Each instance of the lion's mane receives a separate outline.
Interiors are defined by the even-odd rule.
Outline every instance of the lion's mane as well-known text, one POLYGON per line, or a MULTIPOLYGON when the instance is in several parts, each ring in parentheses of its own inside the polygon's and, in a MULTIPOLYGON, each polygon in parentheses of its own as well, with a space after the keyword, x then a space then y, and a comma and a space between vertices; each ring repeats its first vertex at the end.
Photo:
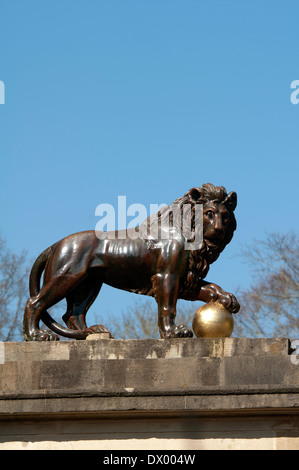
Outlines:
MULTIPOLYGON (((141 238, 143 238, 149 249, 155 249, 159 240, 146 238, 145 233, 151 233, 151 228, 158 223, 162 223, 165 217, 170 217, 169 226, 172 223, 171 208, 178 205, 181 209, 181 214, 183 214, 183 206, 187 204, 191 205, 191 224, 192 230, 194 230, 195 214, 195 205, 200 204, 204 205, 210 202, 221 203, 225 205, 229 214, 229 221, 226 227, 225 235, 224 239, 220 242, 216 251, 211 252, 204 238, 199 250, 188 250, 189 261, 187 270, 179 289, 179 298, 191 297, 193 291, 195 296, 199 290, 201 281, 205 278, 209 270, 209 266, 217 259, 226 246, 231 240, 236 229, 236 221, 234 213, 237 203, 237 196, 235 192, 227 193, 226 189, 222 186, 215 186, 209 182, 201 187, 192 188, 181 197, 175 200, 171 205, 163 207, 158 213, 150 216, 142 223, 138 229, 141 238)), ((156 276, 152 277, 152 288, 139 290, 134 292, 151 296, 155 296, 156 286, 156 276)), ((182 226, 174 226, 177 233, 181 232, 182 226)), ((181 225, 183 222, 183 217, 181 217, 181 225)))

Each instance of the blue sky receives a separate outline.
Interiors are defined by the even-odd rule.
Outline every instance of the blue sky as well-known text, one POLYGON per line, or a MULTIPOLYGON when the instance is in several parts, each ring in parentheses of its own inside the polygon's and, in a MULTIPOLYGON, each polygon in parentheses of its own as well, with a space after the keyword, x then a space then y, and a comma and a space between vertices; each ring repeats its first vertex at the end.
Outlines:
MULTIPOLYGON (((0 0, 0 79, 5 85, 5 104, 0 106, 0 176, 1 232, 9 247, 16 252, 26 249, 33 260, 43 249, 70 233, 94 228, 96 224, 95 209, 100 202, 116 205, 118 195, 126 195, 128 204, 170 203, 192 187, 208 182, 238 192, 237 214, 238 228, 233 240, 210 271, 208 279, 233 292, 239 287, 244 288, 254 281, 247 266, 237 256, 244 245, 275 231, 298 230, 298 152, 299 106, 291 103, 291 81, 299 79, 298 42, 299 1, 246 0, 112 0, 64 1, 0 0)), ((136 296, 107 288, 103 288, 93 310, 104 318, 109 314, 116 315, 132 303, 136 296)))

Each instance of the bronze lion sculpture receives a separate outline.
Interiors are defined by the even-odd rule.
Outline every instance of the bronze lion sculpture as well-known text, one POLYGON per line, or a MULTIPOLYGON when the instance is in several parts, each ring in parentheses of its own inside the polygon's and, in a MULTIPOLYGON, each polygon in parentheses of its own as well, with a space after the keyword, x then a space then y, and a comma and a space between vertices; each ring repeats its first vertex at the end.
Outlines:
POLYGON ((193 332, 184 325, 176 326, 175 321, 177 299, 208 302, 217 300, 231 312, 236 313, 240 307, 234 295, 224 291, 218 285, 204 281, 209 269, 210 264, 214 262, 232 238, 236 227, 234 212, 237 202, 236 192, 227 193, 225 188, 205 183, 201 188, 192 188, 185 195, 157 213, 155 217, 150 216, 137 228, 115 232, 111 238, 108 232, 97 233, 93 230, 76 233, 66 237, 46 249, 36 260, 31 270, 29 284, 30 295, 25 308, 23 327, 25 341, 59 340, 59 335, 75 339, 85 339, 90 333, 109 332, 103 325, 87 327, 85 319, 87 311, 95 299, 104 283, 116 288, 155 297, 158 308, 158 325, 161 338, 184 337, 193 337, 193 332), (191 220, 194 226, 195 208, 201 205, 202 213, 202 240, 197 249, 186 249, 185 238, 181 229, 181 222, 177 222, 170 209, 174 207, 184 208, 188 204, 191 208, 191 220), (148 237, 144 235, 151 226, 162 221, 166 214, 170 221, 169 226, 172 237, 148 237), (63 327, 52 318, 46 310, 66 298, 67 310, 62 317, 67 327, 63 327), (49 329, 40 329, 40 319, 49 329), (42 288, 40 288, 40 279, 44 271, 42 288))

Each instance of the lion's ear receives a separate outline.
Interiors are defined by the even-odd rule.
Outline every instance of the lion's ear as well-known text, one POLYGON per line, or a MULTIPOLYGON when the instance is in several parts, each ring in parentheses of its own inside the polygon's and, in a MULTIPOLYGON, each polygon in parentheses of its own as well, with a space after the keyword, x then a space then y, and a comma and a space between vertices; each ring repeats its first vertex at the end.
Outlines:
POLYGON ((187 192, 185 196, 188 196, 191 200, 196 201, 201 198, 202 194, 202 189, 197 187, 194 187, 187 192))
POLYGON ((232 211, 234 211, 237 205, 237 196, 236 192, 231 191, 227 196, 224 202, 225 205, 232 211))

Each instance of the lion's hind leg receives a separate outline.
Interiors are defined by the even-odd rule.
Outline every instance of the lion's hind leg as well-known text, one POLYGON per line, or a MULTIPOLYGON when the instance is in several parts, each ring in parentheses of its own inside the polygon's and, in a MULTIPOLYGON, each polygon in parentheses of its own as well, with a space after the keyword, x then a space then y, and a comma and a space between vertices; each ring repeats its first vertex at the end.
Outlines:
POLYGON ((42 311, 39 308, 39 300, 38 296, 34 297, 30 297, 27 301, 25 308, 23 324, 23 334, 25 341, 58 341, 59 339, 58 335, 49 330, 45 329, 40 329, 39 322, 40 324, 40 316, 42 311))
MULTIPOLYGON (((33 340, 38 341, 43 341, 47 340, 52 341, 59 340, 58 336, 51 331, 40 329, 39 324, 41 319, 45 322, 46 318, 48 315, 47 310, 58 303, 60 301, 80 282, 80 276, 76 276, 67 274, 61 274, 58 276, 48 277, 48 278, 37 295, 29 298, 26 304, 24 315, 23 332, 25 340, 29 341, 33 340)), ((54 326, 59 334, 66 335, 62 328, 60 332, 60 326, 57 324, 52 326, 54 326)), ((72 337, 72 334, 67 336, 72 337)))
POLYGON ((59 337, 51 331, 40 329, 39 323, 43 312, 57 303, 64 298, 63 292, 71 287, 71 278, 68 276, 60 276, 43 286, 39 293, 35 296, 28 299, 25 307, 23 327, 23 334, 26 341, 34 340, 35 341, 55 341, 59 339, 59 337))
POLYGON ((66 296, 67 306, 67 310, 62 318, 68 328, 75 330, 81 330, 88 329, 95 333, 111 333, 102 325, 95 325, 88 328, 86 322, 86 315, 89 309, 95 300, 102 286, 103 282, 88 276, 72 291, 66 296))

